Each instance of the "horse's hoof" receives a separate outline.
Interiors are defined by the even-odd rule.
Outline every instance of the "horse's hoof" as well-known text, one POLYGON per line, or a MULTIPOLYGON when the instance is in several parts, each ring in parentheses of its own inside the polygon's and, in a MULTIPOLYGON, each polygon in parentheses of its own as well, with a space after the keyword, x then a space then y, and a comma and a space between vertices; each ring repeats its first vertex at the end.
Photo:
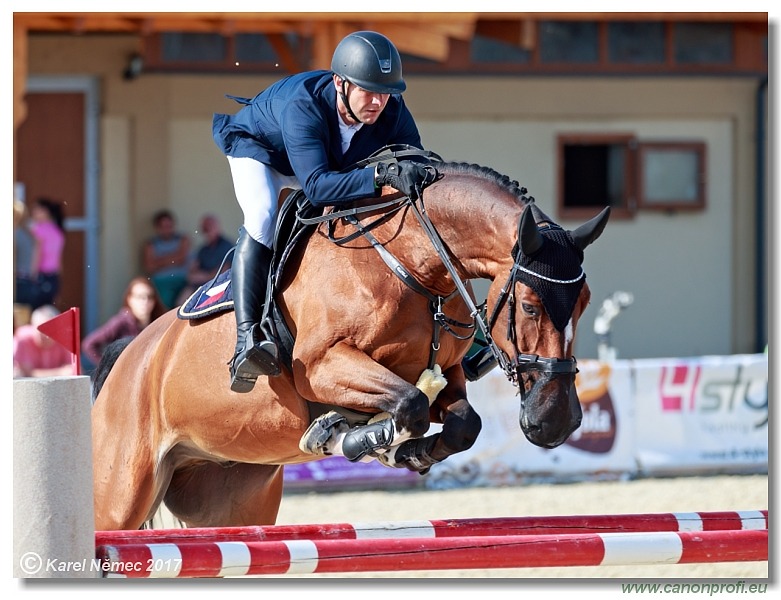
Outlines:
POLYGON ((326 444, 333 434, 344 424, 344 429, 348 428, 346 418, 334 411, 331 411, 315 418, 302 437, 299 443, 299 448, 302 452, 322 456, 326 456, 330 455, 326 448, 326 444))

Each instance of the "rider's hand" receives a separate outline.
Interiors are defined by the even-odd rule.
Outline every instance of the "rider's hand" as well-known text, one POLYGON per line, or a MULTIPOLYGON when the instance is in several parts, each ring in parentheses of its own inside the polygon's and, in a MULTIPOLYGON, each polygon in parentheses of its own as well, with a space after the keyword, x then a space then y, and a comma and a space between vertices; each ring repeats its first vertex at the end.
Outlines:
POLYGON ((425 183, 430 183, 433 179, 430 173, 421 165, 412 161, 400 161, 397 163, 378 163, 376 168, 375 183, 377 187, 388 185, 410 197, 413 200, 419 198, 421 190, 423 189, 425 183))

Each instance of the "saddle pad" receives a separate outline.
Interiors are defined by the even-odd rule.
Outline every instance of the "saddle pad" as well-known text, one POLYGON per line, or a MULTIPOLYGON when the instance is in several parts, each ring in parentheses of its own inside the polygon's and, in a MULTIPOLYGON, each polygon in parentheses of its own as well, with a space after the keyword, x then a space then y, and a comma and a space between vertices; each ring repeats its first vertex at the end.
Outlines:
POLYGON ((225 311, 233 309, 233 302, 232 289, 230 277, 232 271, 228 269, 200 287, 180 306, 176 315, 181 319, 187 320, 203 318, 225 311))

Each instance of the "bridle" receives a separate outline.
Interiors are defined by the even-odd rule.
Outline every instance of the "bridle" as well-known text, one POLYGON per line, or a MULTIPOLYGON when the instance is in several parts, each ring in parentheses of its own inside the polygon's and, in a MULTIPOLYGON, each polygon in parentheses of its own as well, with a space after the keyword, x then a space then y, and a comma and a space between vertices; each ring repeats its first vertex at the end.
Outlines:
POLYGON ((525 391, 520 375, 533 372, 537 374, 574 374, 578 372, 576 358, 556 358, 542 357, 538 355, 521 353, 517 346, 517 334, 515 326, 515 316, 516 310, 515 289, 518 282, 518 273, 523 272, 542 279, 551 283, 564 285, 578 282, 586 276, 582 268, 578 277, 566 280, 551 278, 535 272, 525 267, 520 264, 522 255, 517 243, 513 251, 514 261, 507 280, 500 292, 486 327, 487 331, 492 330, 499 313, 505 302, 508 307, 508 317, 507 338, 513 345, 515 355, 512 361, 496 346, 489 333, 485 333, 489 348, 508 378, 520 387, 522 397, 525 391))

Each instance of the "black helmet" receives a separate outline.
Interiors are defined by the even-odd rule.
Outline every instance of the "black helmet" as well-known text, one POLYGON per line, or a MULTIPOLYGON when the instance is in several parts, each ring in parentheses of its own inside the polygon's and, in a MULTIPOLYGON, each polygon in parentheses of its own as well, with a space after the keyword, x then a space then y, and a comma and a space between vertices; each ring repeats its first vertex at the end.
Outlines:
POLYGON ((360 31, 349 34, 339 44, 333 54, 331 70, 341 77, 370 92, 391 94, 404 92, 407 87, 402 77, 402 69, 400 56, 395 46, 387 37, 373 31, 360 31))

